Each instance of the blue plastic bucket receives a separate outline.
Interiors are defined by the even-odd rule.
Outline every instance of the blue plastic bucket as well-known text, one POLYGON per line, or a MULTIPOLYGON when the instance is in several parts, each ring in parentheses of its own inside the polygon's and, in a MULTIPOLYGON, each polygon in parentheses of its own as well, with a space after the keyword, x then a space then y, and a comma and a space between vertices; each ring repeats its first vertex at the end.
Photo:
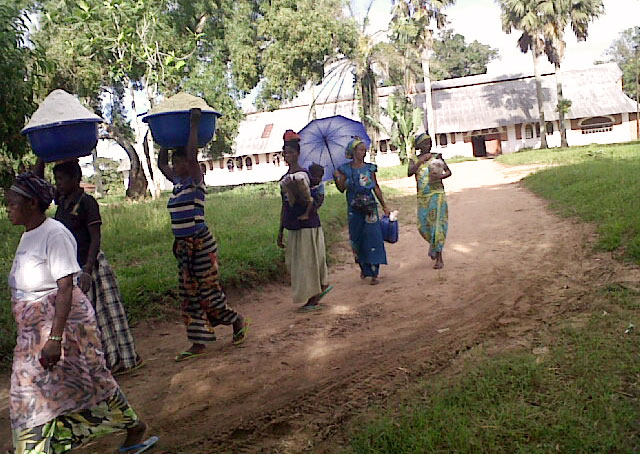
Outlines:
MULTIPOLYGON (((183 147, 187 145, 190 128, 190 111, 175 111, 148 115, 142 120, 149 124, 154 141, 161 146, 167 148, 172 148, 183 147)), ((222 115, 214 111, 202 111, 202 114, 198 132, 198 146, 203 147, 212 140, 217 126, 217 119, 222 115)))
POLYGON ((21 132, 28 137, 34 151, 43 161, 48 162, 90 155, 93 149, 96 147, 98 139, 98 124, 100 120, 90 119, 92 120, 79 120, 39 126, 27 129, 21 132))

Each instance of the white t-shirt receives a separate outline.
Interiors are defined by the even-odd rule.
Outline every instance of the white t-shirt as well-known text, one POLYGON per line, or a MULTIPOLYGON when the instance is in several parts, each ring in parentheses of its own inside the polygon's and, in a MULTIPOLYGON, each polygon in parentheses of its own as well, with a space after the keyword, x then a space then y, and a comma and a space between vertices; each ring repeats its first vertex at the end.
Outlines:
POLYGON ((15 299, 23 301, 36 301, 46 296, 57 289, 57 280, 76 273, 81 270, 77 261, 77 244, 71 232, 61 223, 48 217, 41 225, 34 229, 23 233, 15 255, 9 278, 9 286, 15 299))

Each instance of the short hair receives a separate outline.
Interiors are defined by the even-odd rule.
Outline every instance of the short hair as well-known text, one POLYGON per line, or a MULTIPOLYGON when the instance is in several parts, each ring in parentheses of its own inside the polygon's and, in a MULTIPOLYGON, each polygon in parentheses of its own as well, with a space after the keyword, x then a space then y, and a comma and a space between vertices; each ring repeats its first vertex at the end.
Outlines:
POLYGON ((324 167, 319 164, 315 163, 314 163, 309 166, 309 172, 313 175, 323 176, 324 174, 324 167))
POLYGON ((54 175, 57 173, 61 173, 69 178, 76 179, 80 181, 82 177, 82 172, 79 164, 77 160, 73 160, 69 161, 66 161, 55 165, 53 168, 54 175))

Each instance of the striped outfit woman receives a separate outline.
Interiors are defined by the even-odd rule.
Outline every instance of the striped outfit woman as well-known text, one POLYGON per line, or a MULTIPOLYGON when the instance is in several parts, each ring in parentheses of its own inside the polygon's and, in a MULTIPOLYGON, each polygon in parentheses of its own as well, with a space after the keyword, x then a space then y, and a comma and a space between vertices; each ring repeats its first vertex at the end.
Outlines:
POLYGON ((171 218, 172 228, 175 238, 173 252, 178 261, 179 273, 179 291, 182 313, 187 330, 187 337, 192 343, 201 344, 215 341, 214 327, 218 325, 231 325, 238 319, 238 314, 227 306, 225 294, 219 282, 219 271, 216 240, 207 227, 204 216, 205 190, 204 181, 194 185, 193 178, 175 178, 173 193, 168 202, 168 208, 171 218))

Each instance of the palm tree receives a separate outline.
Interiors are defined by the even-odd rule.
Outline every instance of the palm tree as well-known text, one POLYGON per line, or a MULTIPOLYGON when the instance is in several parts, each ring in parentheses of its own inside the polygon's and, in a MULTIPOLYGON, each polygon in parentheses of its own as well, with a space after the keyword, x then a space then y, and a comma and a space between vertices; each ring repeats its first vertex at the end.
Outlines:
POLYGON ((508 34, 515 30, 523 31, 518 41, 518 45, 523 54, 531 51, 533 58, 534 73, 541 134, 541 148, 548 148, 546 137, 546 126, 543 107, 542 80, 538 64, 539 58, 545 51, 545 28, 549 29, 554 26, 546 19, 554 12, 554 0, 498 0, 502 11, 501 17, 503 31, 508 34))
POLYGON ((603 0, 553 0, 553 10, 546 16, 549 26, 545 26, 545 52, 550 62, 554 64, 556 77, 559 120, 561 136, 561 147, 567 147, 566 128, 564 121, 564 116, 570 106, 570 101, 564 99, 562 93, 562 84, 560 72, 560 66, 565 54, 566 44, 564 37, 565 30, 569 24, 578 41, 583 41, 587 40, 589 23, 604 12, 603 0))
POLYGON ((433 24, 438 28, 443 28, 446 23, 446 16, 443 12, 446 8, 454 4, 456 0, 394 0, 393 4, 392 31, 392 39, 405 60, 405 90, 412 92, 418 77, 410 62, 417 60, 421 62, 422 76, 425 88, 425 111, 427 115, 427 128, 431 135, 437 138, 435 120, 431 98, 431 84, 429 63, 433 40, 433 24))

